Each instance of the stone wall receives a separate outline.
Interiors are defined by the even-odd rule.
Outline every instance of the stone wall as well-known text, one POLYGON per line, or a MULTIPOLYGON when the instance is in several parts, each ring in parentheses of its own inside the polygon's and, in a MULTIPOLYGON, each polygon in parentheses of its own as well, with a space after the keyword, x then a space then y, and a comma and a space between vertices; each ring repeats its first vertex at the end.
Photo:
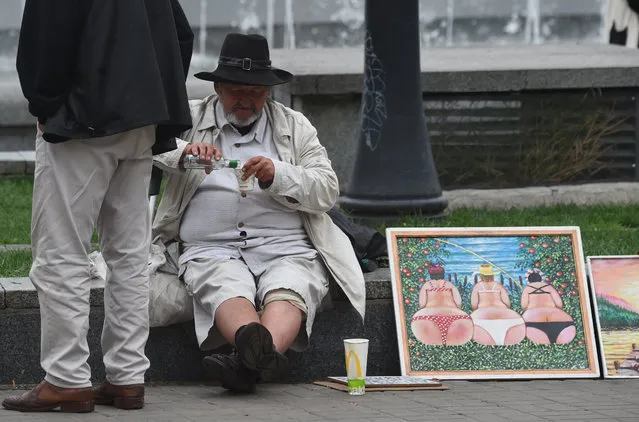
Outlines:
MULTIPOLYGON (((423 49, 421 53, 421 85, 424 98, 453 96, 457 98, 475 95, 487 97, 498 95, 505 96, 532 93, 546 93, 560 97, 565 94, 586 93, 595 90, 609 90, 631 93, 639 91, 639 50, 607 45, 542 45, 523 48, 518 46, 463 48, 437 48, 423 49)), ((317 128, 320 140, 326 148, 339 178, 342 192, 348 184, 358 145, 357 133, 360 125, 359 113, 363 83, 363 71, 364 59, 362 49, 338 49, 272 50, 273 65, 289 70, 295 74, 294 82, 274 88, 274 98, 305 114, 317 128)), ((16 78, 0 81, 0 151, 33 151, 33 119, 28 112, 16 78)), ((200 98, 211 93, 214 87, 211 83, 189 78, 188 89, 190 98, 200 98)), ((636 127, 635 109, 627 110, 631 119, 628 124, 636 127)), ((636 168, 636 161, 626 163, 636 168)))

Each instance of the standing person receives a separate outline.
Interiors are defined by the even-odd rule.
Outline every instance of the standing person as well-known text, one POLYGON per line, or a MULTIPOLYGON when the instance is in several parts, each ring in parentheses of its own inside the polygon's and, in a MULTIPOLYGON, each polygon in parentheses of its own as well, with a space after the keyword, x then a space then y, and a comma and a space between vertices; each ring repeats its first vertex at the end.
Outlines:
POLYGON ((176 149, 175 136, 192 127, 185 83, 193 47, 193 34, 178 0, 26 0, 18 48, 17 68, 23 92, 29 103, 29 110, 38 120, 31 234, 33 261, 30 277, 38 292, 41 316, 41 364, 46 374, 44 380, 30 392, 3 400, 4 408, 26 412, 59 409, 65 412, 91 412, 96 402, 126 409, 142 408, 144 403, 144 375, 150 364, 144 352, 149 330, 147 261, 150 247, 150 220, 147 195, 152 165, 152 154, 176 149), (93 230, 97 226, 100 248, 110 271, 104 290, 105 317, 102 335, 106 382, 94 392, 90 379, 88 342, 90 277, 87 254, 93 230))
POLYGON ((608 0, 608 6, 606 20, 606 31, 608 35, 608 40, 609 44, 620 45, 633 48, 639 48, 639 0, 608 0))

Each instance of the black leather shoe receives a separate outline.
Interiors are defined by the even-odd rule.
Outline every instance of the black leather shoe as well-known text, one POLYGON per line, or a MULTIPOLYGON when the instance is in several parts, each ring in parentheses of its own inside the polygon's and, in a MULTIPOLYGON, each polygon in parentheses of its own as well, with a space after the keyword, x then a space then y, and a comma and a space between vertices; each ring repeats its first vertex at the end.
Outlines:
POLYGON ((222 387, 231 391, 239 393, 251 393, 255 392, 255 387, 260 373, 247 369, 242 363, 238 355, 232 355, 215 354, 207 356, 203 359, 203 366, 211 378, 222 383, 222 387))
POLYGON ((271 334, 266 327, 256 322, 254 322, 241 327, 236 333, 235 338, 237 352, 244 366, 249 369, 259 372, 261 380, 266 382, 275 380, 283 375, 288 367, 288 358, 276 350, 274 346, 271 334))
POLYGON ((288 358, 284 355, 274 349, 272 353, 265 355, 261 365, 258 369, 261 381, 266 382, 271 382, 280 379, 288 370, 288 358))

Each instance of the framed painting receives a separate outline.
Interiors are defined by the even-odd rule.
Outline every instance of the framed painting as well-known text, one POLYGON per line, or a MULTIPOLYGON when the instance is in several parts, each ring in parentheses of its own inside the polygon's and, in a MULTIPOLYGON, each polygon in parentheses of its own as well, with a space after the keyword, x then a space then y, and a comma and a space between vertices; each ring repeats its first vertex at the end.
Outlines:
POLYGON ((439 379, 477 379, 596 378, 600 375, 579 227, 507 227, 503 228, 390 228, 386 229, 402 376, 429 376, 439 379))
POLYGON ((594 304, 598 330, 598 337, 602 359, 604 378, 639 378, 639 255, 633 256, 592 256, 587 258, 587 264, 591 286, 595 296, 594 304))

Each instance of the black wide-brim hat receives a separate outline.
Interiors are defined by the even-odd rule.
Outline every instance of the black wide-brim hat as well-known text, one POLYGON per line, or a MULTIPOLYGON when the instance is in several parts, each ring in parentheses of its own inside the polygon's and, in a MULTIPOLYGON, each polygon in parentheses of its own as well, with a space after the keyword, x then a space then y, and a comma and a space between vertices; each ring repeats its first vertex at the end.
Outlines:
POLYGON ((211 72, 200 72, 194 75, 196 78, 208 81, 246 85, 263 86, 273 86, 289 82, 294 77, 291 73, 271 66, 268 42, 263 36, 255 34, 248 34, 231 33, 226 36, 222 46, 217 68, 211 72))

